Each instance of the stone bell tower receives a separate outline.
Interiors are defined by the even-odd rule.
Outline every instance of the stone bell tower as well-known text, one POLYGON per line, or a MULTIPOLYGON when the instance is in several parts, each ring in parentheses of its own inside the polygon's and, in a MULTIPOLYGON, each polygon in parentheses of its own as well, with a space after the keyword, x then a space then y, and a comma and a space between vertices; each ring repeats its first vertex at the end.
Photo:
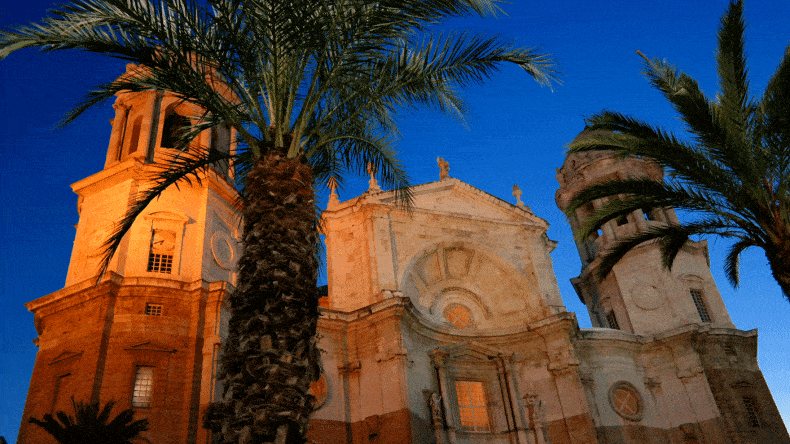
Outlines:
MULTIPOLYGON (((654 334, 687 324, 708 323, 717 327, 735 328, 710 272, 707 242, 690 242, 679 252, 671 271, 662 267, 659 245, 652 243, 643 244, 628 253, 603 281, 596 274, 603 253, 618 240, 648 229, 652 226, 678 222, 673 208, 654 208, 639 210, 603 225, 600 230, 584 241, 576 241, 582 264, 581 276, 571 280, 578 295, 587 307, 593 326, 618 329, 637 334, 654 334)), ((665 173, 661 167, 647 160, 639 158, 620 159, 607 152, 570 154, 556 174, 560 187, 556 194, 556 201, 560 209, 564 211, 575 194, 588 186, 608 180, 630 177, 645 177, 660 181, 665 173)), ((596 201, 567 215, 574 234, 579 230, 585 219, 605 202, 596 201)), ((585 137, 585 132, 576 137, 585 137)))
MULTIPOLYGON (((167 92, 119 92, 114 106, 116 110, 104 169, 71 185, 78 198, 79 218, 65 288, 25 304, 35 315, 38 351, 19 435, 19 443, 49 442, 41 429, 29 423, 27 419, 62 410, 73 415, 71 402, 116 401, 115 413, 130 407, 136 411, 135 418, 148 418, 150 429, 141 436, 156 443, 206 443, 206 431, 198 424, 202 411, 215 396, 214 378, 216 359, 227 316, 222 304, 236 279, 235 266, 240 250, 238 243, 240 220, 234 205, 236 195, 232 165, 219 166, 202 174, 200 181, 168 188, 159 198, 152 201, 125 236, 100 283, 96 283, 105 242, 137 194, 150 185, 151 179, 177 151, 173 149, 179 127, 187 120, 197 121, 202 110, 167 92)), ((192 146, 228 151, 234 149, 232 129, 218 127, 200 134, 192 146)), ((130 64, 125 75, 132 75, 140 68, 130 64)))

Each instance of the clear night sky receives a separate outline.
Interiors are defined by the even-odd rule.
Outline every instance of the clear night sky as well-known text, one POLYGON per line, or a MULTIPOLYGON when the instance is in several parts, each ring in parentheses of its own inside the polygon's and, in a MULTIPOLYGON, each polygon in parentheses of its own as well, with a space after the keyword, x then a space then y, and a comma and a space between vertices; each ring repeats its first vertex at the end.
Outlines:
MULTIPOLYGON (((402 158, 415 184, 438 180, 437 155, 450 162, 450 175, 512 203, 512 186, 517 183, 524 193, 521 199, 550 224, 549 237, 560 242, 553 254, 555 272, 567 310, 575 312, 582 328, 591 326, 588 316, 568 281, 579 274, 580 263, 565 216, 554 206, 555 170, 563 164, 565 144, 583 129, 583 118, 604 108, 618 110, 681 132, 672 110, 640 74, 642 60, 634 50, 666 59, 698 80, 710 98, 717 92, 714 52, 719 18, 728 3, 724 0, 607 0, 515 0, 504 8, 509 15, 495 20, 472 19, 455 21, 452 25, 501 34, 524 46, 537 46, 556 56, 563 74, 563 83, 553 90, 540 87, 515 66, 504 70, 483 86, 466 91, 470 108, 465 126, 432 111, 404 112, 401 119, 402 139, 398 142, 402 158)), ((77 221, 76 197, 69 185, 102 169, 110 134, 111 104, 91 110, 66 129, 54 130, 55 123, 95 84, 112 80, 123 72, 124 62, 74 51, 41 54, 27 49, 0 62, 0 325, 0 435, 15 443, 35 356, 33 317, 22 304, 63 288, 77 221)), ((788 356, 790 306, 773 280, 761 249, 742 254, 741 288, 732 290, 721 271, 728 241, 709 238, 713 274, 735 325, 742 330, 759 329, 758 361, 786 424, 790 421, 790 360, 788 356)), ((746 3, 748 65, 753 95, 761 95, 790 40, 790 3, 786 0, 751 0, 746 3)), ((40 19, 52 3, 45 0, 8 0, 0 3, 0 27, 40 19)), ((366 179, 350 180, 340 195, 341 201, 355 196, 366 188, 366 179)))

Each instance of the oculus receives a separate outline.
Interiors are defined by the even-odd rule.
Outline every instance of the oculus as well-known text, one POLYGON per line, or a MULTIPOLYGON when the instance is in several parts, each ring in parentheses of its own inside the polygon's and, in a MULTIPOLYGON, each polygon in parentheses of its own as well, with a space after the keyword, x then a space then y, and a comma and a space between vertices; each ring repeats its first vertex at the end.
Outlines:
POLYGON ((631 384, 625 381, 619 381, 612 385, 608 394, 609 403, 613 410, 620 416, 631 421, 637 422, 642 419, 644 411, 644 404, 641 396, 635 387, 631 384))

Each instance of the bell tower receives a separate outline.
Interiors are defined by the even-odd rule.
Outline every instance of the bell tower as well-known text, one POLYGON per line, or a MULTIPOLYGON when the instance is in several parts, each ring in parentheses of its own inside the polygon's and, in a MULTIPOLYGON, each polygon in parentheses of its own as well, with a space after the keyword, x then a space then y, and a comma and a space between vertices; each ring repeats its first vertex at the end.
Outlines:
MULTIPOLYGON (((114 106, 115 114, 104 170, 71 185, 78 197, 78 210, 80 217, 66 282, 67 286, 96 276, 103 253, 103 245, 125 213, 130 203, 177 151, 173 149, 179 127, 187 120, 198 121, 202 112, 197 106, 186 103, 171 93, 154 91, 118 93, 114 106)), ((192 282, 197 279, 233 281, 232 266, 239 225, 233 205, 235 197, 233 169, 226 165, 214 168, 206 178, 206 186, 183 186, 166 190, 159 199, 154 200, 127 234, 107 270, 123 276, 155 276, 192 282)), ((220 127, 201 133, 192 144, 197 147, 209 147, 228 152, 235 135, 231 129, 220 127)), ((129 64, 126 75, 133 74, 137 67, 129 64)))
MULTIPOLYGON (((678 222, 673 208, 654 208, 639 210, 603 225, 599 231, 585 240, 576 242, 582 264, 581 274, 571 280, 578 295, 587 308, 594 327, 612 328, 643 335, 655 334, 688 324, 709 323, 718 327, 734 328, 726 308, 710 272, 707 243, 690 241, 679 253, 671 270, 663 269, 659 245, 652 243, 642 244, 627 254, 602 281, 597 275, 601 255, 615 242, 656 225, 678 222)), ((556 171, 560 187, 556 194, 557 205, 564 212, 573 196, 588 186, 608 180, 630 177, 645 177, 661 181, 665 173, 660 166, 641 158, 620 159, 607 152, 569 154, 562 167, 556 171)), ((605 202, 596 201, 572 214, 566 214, 574 234, 579 230, 585 219, 605 202)), ((576 137, 585 137, 585 132, 576 137)))
MULTIPOLYGON (((78 198, 79 221, 64 289, 25 304, 35 316, 37 354, 19 435, 19 443, 45 442, 45 433, 27 420, 60 410, 73 415, 72 402, 115 401, 114 414, 131 406, 137 419, 149 419, 149 430, 141 435, 150 442, 171 443, 207 442, 207 432, 199 423, 203 410, 215 397, 216 360, 228 317, 223 304, 236 281, 235 267, 239 251, 240 216, 234 206, 236 195, 232 165, 222 165, 201 173, 201 180, 167 189, 145 209, 124 237, 100 283, 96 284, 105 242, 133 200, 178 151, 172 148, 186 119, 195 122, 201 118, 202 110, 167 92, 146 91, 117 93, 112 129, 104 169, 71 185, 78 198)), ((219 127, 201 132, 191 147, 232 151, 235 135, 230 128, 219 127)), ((130 63, 124 75, 134 75, 140 68, 130 63)))

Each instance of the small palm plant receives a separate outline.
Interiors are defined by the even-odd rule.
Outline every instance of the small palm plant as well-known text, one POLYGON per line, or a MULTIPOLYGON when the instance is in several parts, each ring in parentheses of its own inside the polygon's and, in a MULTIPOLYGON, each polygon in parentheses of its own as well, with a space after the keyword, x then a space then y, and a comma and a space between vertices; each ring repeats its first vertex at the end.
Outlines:
POLYGON ((134 439, 142 432, 148 430, 148 419, 133 420, 134 411, 130 409, 123 410, 113 419, 109 421, 114 402, 110 401, 101 408, 98 401, 89 403, 76 402, 71 398, 76 416, 70 416, 61 410, 54 414, 45 414, 42 421, 36 418, 30 418, 29 422, 41 427, 61 444, 132 444, 134 439))
POLYGON ((578 233, 579 239, 585 239, 606 222, 640 209, 672 207, 685 211, 694 218, 689 222, 657 226, 620 241, 606 252, 599 267, 601 277, 606 276, 623 256, 643 242, 656 241, 662 246, 664 265, 669 267, 690 236, 712 234, 734 239, 724 266, 730 282, 737 287, 739 254, 748 247, 757 247, 764 250, 773 275, 790 302, 790 46, 761 98, 758 102, 749 96, 744 41, 743 3, 739 0, 731 2, 722 19, 719 31, 717 59, 721 90, 714 101, 703 94, 695 80, 660 59, 645 59, 644 74, 675 108, 692 137, 690 142, 682 141, 673 134, 632 117, 611 111, 603 111, 587 119, 587 133, 569 144, 569 153, 608 150, 622 157, 634 156, 650 158, 665 168, 668 174, 663 182, 637 178, 609 181, 592 186, 576 195, 566 210, 569 214, 591 202, 612 197, 588 219, 578 233))

